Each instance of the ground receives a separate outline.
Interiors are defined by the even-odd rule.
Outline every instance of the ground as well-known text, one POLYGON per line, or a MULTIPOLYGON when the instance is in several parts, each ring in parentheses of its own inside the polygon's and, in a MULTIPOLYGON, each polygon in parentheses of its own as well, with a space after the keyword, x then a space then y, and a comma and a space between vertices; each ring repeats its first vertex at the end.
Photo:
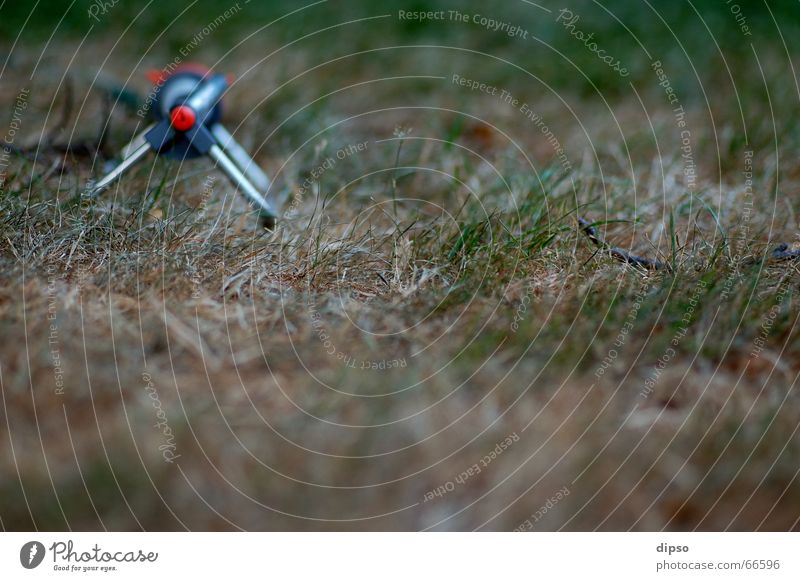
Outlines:
POLYGON ((4 156, 0 164, 0 388, 0 525, 7 530, 797 530, 800 526, 798 351, 798 106, 796 5, 747 3, 623 3, 347 2, 299 3, 190 3, 180 17, 173 7, 126 3, 0 7, 4 156), (251 208, 207 158, 185 161, 152 157, 97 199, 84 195, 87 180, 99 178, 143 123, 138 111, 150 87, 144 72, 177 61, 201 61, 234 77, 225 104, 225 123, 273 179, 268 195, 281 214, 275 230, 264 230, 251 208))

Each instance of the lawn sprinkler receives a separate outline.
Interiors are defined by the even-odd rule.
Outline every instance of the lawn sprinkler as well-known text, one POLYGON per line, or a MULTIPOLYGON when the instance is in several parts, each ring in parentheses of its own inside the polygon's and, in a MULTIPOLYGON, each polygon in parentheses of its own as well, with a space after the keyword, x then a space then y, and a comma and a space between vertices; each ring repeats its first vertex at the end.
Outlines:
POLYGON ((267 176, 220 122, 222 114, 221 100, 228 87, 228 80, 223 74, 215 74, 196 66, 184 66, 176 69, 168 75, 153 72, 149 79, 155 84, 149 103, 155 122, 138 134, 123 150, 121 163, 90 188, 90 195, 97 195, 137 163, 151 150, 157 154, 183 160, 207 155, 211 157, 233 183, 259 211, 260 217, 265 227, 272 228, 276 221, 276 213, 261 192, 266 191, 270 183, 267 176))

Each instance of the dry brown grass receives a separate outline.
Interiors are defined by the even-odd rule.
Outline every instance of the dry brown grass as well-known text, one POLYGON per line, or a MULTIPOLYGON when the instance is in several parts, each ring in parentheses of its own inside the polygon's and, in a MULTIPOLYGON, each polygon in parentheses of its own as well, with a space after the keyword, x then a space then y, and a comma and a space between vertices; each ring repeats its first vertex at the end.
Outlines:
MULTIPOLYGON (((800 521, 797 264, 753 261, 779 242, 796 242, 794 207, 800 171, 788 144, 771 151, 769 125, 753 124, 755 208, 746 217, 742 149, 736 138, 737 110, 717 101, 713 126, 701 106, 688 107, 699 177, 694 196, 686 192, 678 138, 659 89, 643 91, 650 117, 633 96, 614 101, 614 119, 597 99, 568 95, 591 138, 565 112, 559 100, 540 91, 527 93, 570 154, 574 168, 565 173, 547 143, 498 100, 459 93, 446 81, 421 81, 406 92, 392 81, 332 96, 295 116, 295 109, 336 86, 352 63, 339 64, 275 98, 273 107, 259 107, 266 86, 281 83, 312 60, 299 48, 287 56, 287 72, 258 68, 231 92, 231 124, 249 147, 275 132, 256 157, 276 179, 272 194, 288 209, 310 171, 347 144, 367 141, 367 151, 337 162, 270 234, 259 231, 255 218, 220 175, 207 201, 202 195, 207 163, 146 165, 97 202, 74 196, 92 172, 91 159, 42 150, 35 162, 14 156, 2 201, 0 313, 2 405, 0 440, 0 518, 3 529, 481 529, 796 530, 800 521), (672 271, 644 272, 599 253, 577 227, 577 215, 591 217, 612 243, 669 264, 672 271), (693 299, 698 302, 670 360, 645 398, 642 389, 676 335, 693 299), (330 126, 352 114, 412 104, 465 109, 497 127, 439 109, 382 111, 330 126), (752 352, 773 305, 778 305, 761 352, 752 352), (155 393, 172 435, 158 428, 155 393), (597 370, 612 348, 618 355, 601 377, 597 370), (54 347, 63 371, 63 391, 56 384, 54 347), (491 458, 496 445, 512 435, 519 439, 491 458), (564 487, 569 493, 542 513, 542 507, 564 487), (455 479, 477 463, 482 469, 459 484, 455 479), (392 369, 361 369, 393 361, 404 362, 392 369), (623 345, 613 344, 629 320, 623 345), (414 130, 398 140, 396 127, 414 130), (165 449, 180 457, 165 463, 165 449)), ((36 142, 51 101, 59 111, 58 58, 38 81, 25 120, 25 145, 36 142)), ((101 119, 100 101, 93 93, 62 134, 91 140, 101 119)), ((134 128, 130 115, 115 112, 108 147, 117 149, 134 128)), ((436 68, 422 54, 398 60, 392 74, 436 68)), ((368 63, 360 71, 364 79, 389 75, 368 63)), ((524 96, 527 83, 509 80, 509 90, 524 96)), ((7 78, 24 79, 24 61, 7 78)), ((749 111, 762 120, 767 104, 749 111)))

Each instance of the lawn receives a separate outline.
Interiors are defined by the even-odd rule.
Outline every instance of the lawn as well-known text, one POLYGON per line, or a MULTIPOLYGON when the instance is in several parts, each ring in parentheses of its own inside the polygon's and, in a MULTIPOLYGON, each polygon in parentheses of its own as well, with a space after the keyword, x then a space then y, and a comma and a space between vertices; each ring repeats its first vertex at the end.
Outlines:
POLYGON ((367 1, 135 3, 0 3, 0 381, 0 527, 10 530, 800 530, 800 336, 798 329, 800 150, 797 4, 793 2, 588 2, 367 1), (146 71, 196 61, 234 76, 225 101, 225 123, 273 180, 267 196, 279 209, 278 225, 269 231, 210 159, 178 160, 152 156, 99 197, 86 196, 86 183, 103 175, 144 122, 138 113, 150 89, 146 71))

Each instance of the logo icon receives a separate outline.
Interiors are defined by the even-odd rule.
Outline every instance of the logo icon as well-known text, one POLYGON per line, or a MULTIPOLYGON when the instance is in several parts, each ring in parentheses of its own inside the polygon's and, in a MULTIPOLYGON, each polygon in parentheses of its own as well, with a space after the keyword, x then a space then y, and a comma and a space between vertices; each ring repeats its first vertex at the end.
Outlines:
POLYGON ((27 569, 33 569, 40 565, 44 558, 45 554, 45 548, 43 544, 37 541, 30 541, 23 545, 20 551, 20 561, 23 567, 27 569))

